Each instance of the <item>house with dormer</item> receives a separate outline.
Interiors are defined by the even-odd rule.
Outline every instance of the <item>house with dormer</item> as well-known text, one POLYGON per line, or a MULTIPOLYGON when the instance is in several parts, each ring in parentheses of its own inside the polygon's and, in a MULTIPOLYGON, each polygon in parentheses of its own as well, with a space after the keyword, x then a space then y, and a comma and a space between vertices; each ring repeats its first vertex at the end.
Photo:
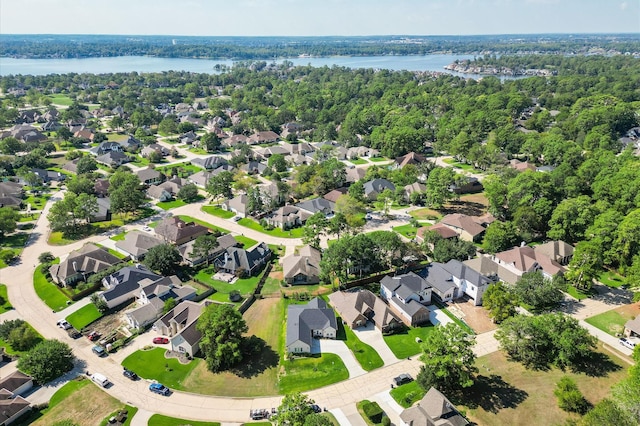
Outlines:
POLYGON ((352 290, 348 291, 338 291, 329 295, 329 300, 331 304, 336 310, 344 322, 353 329, 366 326, 367 322, 371 321, 382 333, 387 333, 404 327, 404 323, 389 307, 384 301, 369 290, 352 290))
POLYGON ((184 301, 180 303, 164 315, 154 323, 153 329, 160 335, 169 337, 172 351, 190 355, 191 357, 199 352, 199 343, 202 337, 201 333, 197 328, 197 323, 198 319, 206 307, 213 303, 210 299, 199 303, 191 301, 184 301))
POLYGON ((305 304, 290 304, 287 309, 286 346, 287 353, 298 354, 308 354, 312 353, 314 339, 320 338, 335 339, 338 330, 335 312, 321 299, 317 297, 305 304))
POLYGON ((230 247, 223 252, 219 257, 214 260, 214 264, 218 270, 233 274, 241 278, 254 275, 257 271, 269 261, 272 253, 266 243, 262 242, 247 250, 237 247, 230 247))
POLYGON ((430 284, 423 278, 412 272, 395 276, 385 276, 380 283, 380 294, 383 300, 385 300, 402 321, 409 326, 416 326, 421 325, 429 321, 429 310, 425 307, 431 303, 432 288, 430 284))
POLYGON ((434 294, 443 302, 450 302, 456 299, 466 296, 473 300, 476 306, 482 305, 482 297, 489 285, 497 281, 497 275, 485 276, 469 266, 457 260, 453 259, 445 264, 434 262, 422 271, 420 273, 432 288, 434 294))
POLYGON ((497 253, 489 258, 496 264, 495 272, 502 280, 510 284, 515 284, 524 273, 540 271, 544 277, 550 279, 557 275, 566 272, 567 266, 573 255, 573 247, 561 241, 552 241, 533 248, 526 246, 515 247, 509 250, 497 253))
POLYGON ((121 262, 121 260, 104 249, 88 242, 81 248, 72 252, 62 261, 58 264, 52 265, 49 269, 52 279, 56 283, 62 286, 72 285, 79 281, 85 281, 91 275, 106 269, 121 262))
POLYGON ((320 282, 320 263, 322 255, 321 251, 309 245, 305 245, 298 250, 298 252, 284 257, 282 261, 283 274, 285 282, 290 285, 305 285, 316 284, 320 282))
POLYGON ((154 230, 156 235, 162 238, 166 242, 177 245, 181 245, 189 241, 195 240, 199 236, 208 234, 209 229, 199 224, 192 222, 186 222, 177 217, 167 217, 159 222, 154 230))

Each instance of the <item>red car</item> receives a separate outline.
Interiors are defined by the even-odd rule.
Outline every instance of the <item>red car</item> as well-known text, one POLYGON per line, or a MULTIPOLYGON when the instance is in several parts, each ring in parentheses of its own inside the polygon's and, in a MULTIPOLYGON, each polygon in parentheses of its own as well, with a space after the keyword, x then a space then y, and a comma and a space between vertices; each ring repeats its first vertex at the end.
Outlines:
POLYGON ((169 339, 165 337, 156 337, 153 339, 153 343, 156 344, 165 344, 169 343, 169 339))
POLYGON ((90 341, 94 341, 98 340, 101 336, 101 334, 95 331, 90 332, 87 336, 90 341))

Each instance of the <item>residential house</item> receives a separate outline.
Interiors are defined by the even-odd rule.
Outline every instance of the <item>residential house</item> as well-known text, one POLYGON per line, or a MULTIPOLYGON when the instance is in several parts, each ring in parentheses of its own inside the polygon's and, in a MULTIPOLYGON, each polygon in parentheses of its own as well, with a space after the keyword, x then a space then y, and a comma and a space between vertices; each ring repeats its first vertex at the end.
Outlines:
POLYGON ((432 386, 422 399, 415 405, 402 411, 400 417, 406 426, 464 426, 470 423, 456 410, 454 405, 440 392, 432 386))
POLYGON ((324 199, 335 204, 339 198, 343 195, 348 193, 348 188, 344 187, 343 187, 331 191, 323 196, 324 199))
POLYGON ((627 321, 624 326, 624 335, 627 337, 640 337, 640 316, 636 316, 634 319, 630 320, 627 321))
POLYGON ((247 143, 251 145, 267 143, 276 142, 280 139, 280 136, 276 133, 272 131, 260 131, 262 132, 257 132, 248 137, 247 143))
POLYGON ((45 122, 42 126, 42 131, 47 132, 56 131, 62 127, 62 126, 59 122, 54 120, 55 121, 49 121, 45 122))
POLYGON ((273 205, 281 205, 287 202, 289 196, 288 192, 282 192, 278 183, 274 182, 269 182, 271 183, 259 185, 260 191, 263 195, 265 204, 275 203, 273 205))
POLYGON ((230 199, 229 199, 222 203, 221 207, 223 210, 230 211, 241 217, 247 217, 247 206, 248 198, 246 194, 242 194, 230 199))
POLYGON ((497 281, 497 276, 493 275, 488 277, 481 274, 469 266, 457 260, 453 259, 445 264, 434 262, 426 268, 420 273, 431 286, 435 295, 443 302, 449 302, 462 297, 466 295, 473 300, 476 306, 482 305, 482 297, 489 285, 497 281))
POLYGON ((283 276, 286 283, 290 285, 305 285, 316 284, 320 282, 320 271, 321 251, 309 245, 306 245, 299 249, 297 253, 287 256, 282 259, 283 276))
POLYGON ((130 152, 135 152, 140 148, 141 144, 141 142, 137 139, 131 135, 128 135, 127 139, 124 140, 119 142, 119 143, 123 148, 125 151, 130 152))
POLYGON ((149 168, 137 170, 136 174, 143 185, 155 185, 159 184, 163 181, 164 177, 162 173, 155 169, 147 167, 149 168))
POLYGON ((210 156, 205 158, 195 158, 191 160, 191 164, 192 164, 205 169, 206 170, 213 170, 217 168, 228 164, 227 160, 222 157, 218 156, 210 156))
POLYGON ((186 222, 177 217, 167 217, 158 223, 155 229, 155 233, 166 241, 165 242, 171 243, 176 245, 180 245, 192 240, 194 240, 199 236, 208 234, 208 228, 193 222, 186 222))
POLYGON ((97 197, 106 197, 108 194, 108 192, 110 185, 109 179, 97 179, 95 182, 94 187, 94 191, 97 197))
POLYGON ((236 247, 229 247, 213 261, 218 270, 233 274, 239 277, 252 276, 264 266, 270 259, 272 253, 266 243, 262 242, 247 250, 236 247))
POLYGON ((62 169, 77 175, 77 165, 81 157, 80 157, 73 160, 66 162, 62 167, 62 169))
POLYGON ((391 192, 395 191, 395 185, 391 182, 386 179, 379 178, 368 181, 364 185, 364 196, 369 200, 376 200, 379 194, 383 192, 385 189, 389 189, 391 192))
POLYGON ((426 156, 413 152, 409 152, 408 154, 396 158, 394 164, 394 168, 402 168, 409 164, 416 165, 416 166, 430 160, 428 160, 426 156))
POLYGON ((283 147, 278 145, 274 145, 276 146, 272 146, 260 149, 255 149, 254 151, 256 158, 262 160, 266 160, 272 156, 276 154, 286 156, 290 153, 283 147))
POLYGON ((12 136, 21 141, 26 142, 38 142, 46 140, 47 138, 38 128, 34 127, 29 124, 17 124, 7 130, 0 132, 0 139, 12 136))
POLYGON ((286 150, 289 155, 300 155, 307 156, 313 153, 315 149, 312 145, 306 142, 292 143, 286 142, 282 142, 281 146, 286 150))
POLYGON ((9 207, 18 210, 22 209, 24 203, 23 200, 12 196, 6 196, 0 195, 0 208, 3 207, 9 207))
POLYGON ((202 337, 201 333, 196 327, 198 319, 206 307, 213 303, 210 299, 205 301, 198 303, 191 301, 183 301, 155 322, 153 327, 158 334, 169 337, 172 351, 186 354, 193 356, 199 352, 199 343, 202 337))
POLYGON ((561 244, 555 247, 549 243, 545 243, 548 244, 540 250, 539 246, 533 248, 526 246, 517 247, 501 252, 495 254, 490 258, 498 265, 497 270, 498 276, 504 281, 513 285, 524 273, 539 271, 547 278, 551 278, 566 271, 566 267, 573 254, 573 246, 561 244), (550 257, 549 253, 556 253, 555 257, 550 257))
POLYGON ((117 142, 105 141, 94 147, 89 150, 90 153, 96 156, 100 156, 112 152, 123 152, 124 150, 123 146, 117 142))
POLYGON ((520 172, 528 170, 535 171, 537 167, 533 164, 532 164, 527 161, 521 161, 517 159, 511 159, 508 166, 520 172))
POLYGON ((30 169, 43 183, 56 182, 61 182, 66 179, 66 175, 62 173, 55 171, 41 169, 37 168, 30 169))
POLYGON ((109 197, 98 197, 97 202, 98 210, 93 215, 90 219, 90 223, 109 221, 112 219, 111 205, 109 197))
POLYGON ((53 281, 62 286, 72 285, 79 281, 85 281, 91 275, 106 269, 121 262, 119 258, 109 253, 106 249, 100 248, 93 244, 88 243, 81 248, 70 253, 66 259, 57 264, 52 265, 49 269, 53 281))
MULTIPOLYGON (((197 134, 193 131, 189 131, 179 136, 178 139, 179 139, 181 144, 192 145, 197 142, 199 138, 197 134)), ((186 121, 185 119, 183 122, 186 121)))
POLYGON ((346 168, 346 176, 345 183, 350 184, 363 179, 366 174, 366 169, 362 168, 354 167, 350 168, 346 168))
POLYGON ((335 292, 329 295, 329 300, 345 323, 353 329, 366 326, 367 322, 370 321, 383 333, 388 333, 405 326, 402 321, 396 314, 395 315, 384 301, 369 290, 350 291, 341 291, 335 292))
POLYGON ((265 216, 264 219, 269 225, 286 230, 301 226, 302 226, 311 215, 307 211, 292 205, 286 205, 279 208, 273 212, 265 216))
POLYGON ((382 299, 386 301, 390 307, 407 326, 416 326, 424 324, 429 321, 429 310, 425 306, 430 304, 432 291, 431 286, 425 279, 410 271, 409 273, 395 276, 385 276, 380 283, 381 287, 380 292, 382 299))
POLYGON ((204 170, 191 175, 187 179, 189 183, 192 183, 201 188, 205 188, 212 177, 219 175, 217 174, 227 171, 232 172, 236 169, 232 166, 228 164, 219 167, 213 170, 204 170))
POLYGON ((9 197, 22 198, 24 194, 24 189, 22 183, 7 181, 0 181, 0 197, 9 197))
POLYGON ((233 147, 239 144, 247 144, 248 142, 248 138, 244 135, 241 134, 237 135, 233 135, 229 137, 222 139, 221 144, 227 147, 233 147))
POLYGON ((196 295, 196 290, 192 287, 188 285, 183 285, 178 277, 174 275, 170 277, 164 277, 154 282, 142 285, 136 296, 137 307, 125 312, 125 316, 129 324, 133 328, 142 328, 152 323, 160 317, 164 309, 165 304, 170 298, 177 303, 187 300, 192 300, 196 295))
POLYGON ((338 327, 334 311, 328 306, 324 300, 317 297, 305 304, 289 304, 287 312, 286 341, 286 349, 287 353, 299 354, 304 353, 308 354, 312 352, 313 343, 315 338, 322 338, 335 339, 338 327))
POLYGON ((267 166, 265 163, 258 161, 252 160, 245 163, 247 164, 241 164, 240 169, 248 174, 261 174, 266 170, 267 166))
POLYGON ((225 234, 217 237, 217 247, 209 254, 208 259, 200 254, 193 253, 193 248, 195 240, 188 242, 177 247, 183 259, 183 261, 191 266, 195 266, 214 259, 229 248, 237 246, 239 242, 230 234, 225 234))
POLYGON ((334 214, 335 205, 336 204, 324 198, 313 198, 315 199, 306 200, 295 204, 296 207, 307 212, 311 215, 320 212, 326 216, 330 216, 334 214))
POLYGON ((466 177, 464 182, 454 184, 449 187, 449 191, 459 194, 478 193, 483 191, 484 187, 478 179, 474 177, 466 177))
POLYGON ((155 273, 139 264, 135 266, 126 266, 114 273, 102 279, 102 283, 105 289, 100 295, 109 308, 113 308, 135 298, 141 287, 148 285, 163 278, 162 276, 155 273))
MULTIPOLYGON (((10 392, 13 396, 24 395, 33 387, 34 383, 32 377, 25 374, 18 370, 16 370, 11 373, 0 379, 0 390, 4 390, 10 392)), ((0 424, 2 424, 1 420, 0 424)))
POLYGON ((184 185, 188 184, 188 181, 185 179, 177 177, 173 177, 160 184, 150 186, 147 191, 148 196, 159 201, 168 201, 172 199, 177 195, 180 190, 184 185))
POLYGON ((133 260, 138 261, 142 260, 148 251, 150 249, 163 243, 161 239, 155 237, 148 233, 134 230, 125 234, 124 239, 116 242, 115 246, 118 251, 126 255, 130 256, 133 260))
POLYGON ((127 163, 131 161, 130 157, 126 155, 126 154, 122 152, 113 151, 99 156, 95 158, 97 162, 108 166, 114 168, 127 163))
POLYGON ((0 425, 7 426, 18 420, 22 416, 31 410, 31 404, 20 395, 15 396, 9 391, 0 388, 0 425))
POLYGON ((457 233, 460 239, 467 241, 479 241, 484 233, 486 229, 481 223, 490 223, 493 221, 486 216, 470 216, 458 213, 457 213, 447 215, 440 220, 439 224, 446 226, 457 233))
POLYGON ((423 194, 426 190, 426 185, 418 182, 413 182, 415 183, 404 186, 404 196, 405 200, 410 201, 411 199, 411 195, 415 193, 423 194))
MULTIPOLYGON (((441 223, 436 224, 428 227, 422 227, 417 230, 415 240, 419 243, 423 243, 425 240, 425 235, 429 232, 434 232, 438 234, 441 238, 445 239, 454 238, 458 238, 458 233, 452 229, 441 223)), ((429 247, 433 250, 433 244, 429 247)))
POLYGON ((154 143, 144 147, 139 154, 143 157, 147 157, 153 152, 157 152, 160 156, 165 157, 169 155, 170 151, 165 147, 159 144, 155 143, 154 143))

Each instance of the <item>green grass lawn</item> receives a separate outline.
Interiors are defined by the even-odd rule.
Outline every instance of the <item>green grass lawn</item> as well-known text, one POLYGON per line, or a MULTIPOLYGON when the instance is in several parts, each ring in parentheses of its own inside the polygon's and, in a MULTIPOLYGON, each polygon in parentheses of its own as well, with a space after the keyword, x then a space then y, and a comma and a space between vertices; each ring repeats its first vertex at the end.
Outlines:
POLYGON ((413 210, 409 212, 410 216, 418 220, 438 220, 443 216, 438 211, 428 208, 421 208, 419 209, 413 210))
POLYGON ((155 426, 216 426, 220 426, 220 423, 216 422, 207 422, 188 420, 176 418, 171 417, 158 414, 154 414, 154 415, 150 417, 148 424, 155 426))
POLYGON ((128 232, 123 232, 115 235, 109 238, 114 241, 119 241, 124 240, 127 233, 128 232))
POLYGON ((111 417, 115 417, 122 410, 126 410, 128 414, 126 420, 122 426, 129 426, 133 418, 137 412, 139 408, 128 405, 126 405, 108 415, 100 424, 100 426, 108 426, 110 422, 108 422, 111 417))
POLYGON ((48 95, 48 96, 51 100, 53 104, 57 105, 66 106, 70 106, 73 102, 73 101, 69 96, 60 94, 57 94, 53 95, 48 95))
POLYGON ((318 357, 299 358, 282 361, 280 366, 284 368, 284 374, 280 378, 279 385, 281 394, 289 394, 297 391, 302 392, 322 387, 348 379, 349 373, 340 357, 334 354, 325 353, 318 357))
POLYGON ((610 287, 617 288, 625 284, 625 278, 618 274, 612 271, 606 271, 601 273, 597 279, 600 282, 605 285, 610 287))
POLYGON ((356 158, 358 159, 353 159, 347 160, 351 163, 357 165, 367 164, 369 162, 365 160, 360 158, 356 158))
POLYGON ((96 307, 92 302, 77 311, 69 315, 66 319, 72 326, 78 330, 81 330, 90 324, 103 316, 103 315, 96 307))
POLYGON ((337 334, 338 338, 344 336, 344 342, 351 351, 362 368, 366 371, 370 371, 383 366, 384 362, 376 351, 369 345, 361 341, 351 329, 350 327, 344 327, 340 318, 337 318, 338 326, 338 330, 337 334))
POLYGON ((383 337, 387 345, 398 359, 402 359, 419 354, 422 350, 419 342, 415 342, 417 337, 424 342, 429 334, 436 328, 432 325, 426 325, 421 327, 416 327, 410 328, 404 332, 391 335, 385 335, 383 337))
POLYGON ((425 392, 418 384, 415 380, 411 382, 397 387, 396 387, 390 391, 390 394, 396 402, 404 408, 408 408, 418 401, 424 396, 425 392))
POLYGON ((566 292, 567 293, 575 298, 579 300, 582 300, 590 297, 590 294, 581 291, 577 289, 573 286, 568 284, 566 292))
MULTIPOLYGON (((0 347, 4 349, 7 354, 20 356, 24 355, 27 351, 22 351, 16 350, 6 341, 5 340, 0 338, 0 347)), ((43 340, 44 339, 31 325, 27 323, 28 326, 39 338, 38 342, 43 340)))
POLYGON ((201 210, 208 214, 215 216, 220 218, 227 219, 234 217, 235 214, 233 212, 224 210, 218 206, 214 205, 209 205, 201 207, 201 210))
POLYGON ((456 168, 459 168, 466 171, 473 172, 480 172, 482 171, 476 169, 471 165, 464 163, 459 162, 452 158, 443 159, 444 162, 456 168))
MULTIPOLYGON (((247 278, 239 279, 234 283, 232 284, 222 281, 212 279, 213 272, 212 269, 203 269, 196 274, 195 278, 199 281, 208 285, 216 289, 217 292, 228 295, 232 290, 238 290, 243 296, 253 292, 260 278, 260 275, 247 278)), ((225 301, 229 302, 227 296, 225 301)))
POLYGON ((196 358, 188 364, 181 364, 176 358, 168 359, 164 356, 166 350, 162 348, 155 348, 150 350, 140 350, 133 353, 123 360, 122 365, 126 368, 135 372, 141 377, 147 379, 154 379, 170 388, 178 390, 185 390, 182 384, 183 381, 198 364, 204 360, 196 358))
POLYGON ((59 311, 68 306, 67 304, 70 300, 59 288, 56 284, 49 282, 40 270, 39 265, 34 272, 34 286, 37 294, 53 311, 59 311))
POLYGON ((13 308, 9 301, 7 289, 6 285, 2 284, 0 284, 0 302, 2 302, 2 304, 0 304, 0 314, 8 311, 13 309, 13 308))
POLYGON ((169 170, 174 168, 181 169, 189 175, 191 175, 201 171, 203 169, 188 162, 180 163, 158 167, 157 166, 156 170, 162 172, 160 173, 165 173, 169 170))
POLYGON ((267 230, 262 227, 259 223, 251 219, 247 218, 243 218, 238 221, 239 224, 246 227, 257 231, 263 233, 276 237, 285 238, 301 238, 303 234, 303 228, 296 228, 286 231, 279 228, 275 228, 271 230, 267 230))
POLYGON ((410 224, 394 227, 391 229, 397 233, 398 233, 411 240, 416 237, 417 228, 410 224))
POLYGON ((628 321, 633 318, 631 315, 625 316, 615 310, 611 310, 595 316, 585 319, 586 322, 603 331, 615 337, 617 333, 622 333, 624 330, 624 324, 628 321))
POLYGON ((156 206, 163 209, 164 210, 169 210, 173 208, 176 208, 181 207, 187 204, 185 201, 177 199, 177 200, 168 201, 162 202, 157 202, 156 206))
POLYGON ((234 235, 234 238, 246 249, 254 246, 259 242, 255 240, 250 238, 243 235, 234 235))
POLYGON ((389 161, 389 159, 385 157, 373 157, 369 158, 369 161, 374 162, 382 162, 389 161))

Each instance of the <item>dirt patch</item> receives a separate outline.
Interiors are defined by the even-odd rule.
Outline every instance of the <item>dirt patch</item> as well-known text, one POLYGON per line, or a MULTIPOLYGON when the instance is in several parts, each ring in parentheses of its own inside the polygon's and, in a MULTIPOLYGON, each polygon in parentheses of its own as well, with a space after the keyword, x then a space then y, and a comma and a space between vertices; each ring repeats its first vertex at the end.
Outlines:
POLYGON ((497 325, 492 322, 489 316, 488 311, 481 306, 474 306, 472 300, 460 299, 450 304, 450 309, 458 314, 459 313, 464 322, 468 324, 477 334, 479 334, 493 330, 497 328, 497 325))
POLYGON ((635 304, 625 305, 615 309, 615 311, 626 317, 637 317, 640 313, 640 303, 633 303, 635 304))
POLYGON ((483 193, 478 193, 476 194, 469 194, 461 196, 460 199, 461 202, 473 203, 480 204, 486 207, 490 206, 489 205, 488 199, 486 197, 483 193))
POLYGON ((273 278, 279 280, 283 280, 284 276, 283 271, 280 271, 272 270, 269 275, 270 278, 273 278))

